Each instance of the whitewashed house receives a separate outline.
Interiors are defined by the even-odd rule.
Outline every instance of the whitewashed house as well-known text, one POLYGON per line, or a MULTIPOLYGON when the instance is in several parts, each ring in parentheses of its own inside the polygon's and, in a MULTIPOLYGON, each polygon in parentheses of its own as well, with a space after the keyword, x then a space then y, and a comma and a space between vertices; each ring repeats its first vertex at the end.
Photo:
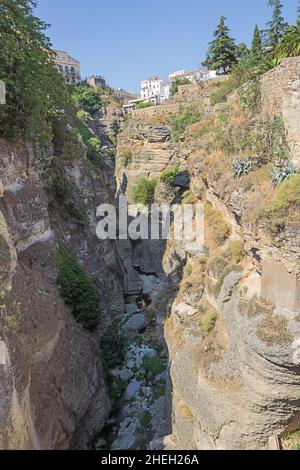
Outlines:
POLYGON ((169 99, 170 97, 170 83, 168 79, 164 78, 160 78, 156 76, 153 76, 141 82, 141 100, 151 102, 154 104, 158 104, 169 99))
POLYGON ((169 76, 169 81, 171 82, 177 79, 185 79, 191 82, 192 83, 197 83, 198 81, 211 79, 216 77, 217 75, 216 71, 200 70, 187 71, 185 70, 181 70, 171 73, 169 76))

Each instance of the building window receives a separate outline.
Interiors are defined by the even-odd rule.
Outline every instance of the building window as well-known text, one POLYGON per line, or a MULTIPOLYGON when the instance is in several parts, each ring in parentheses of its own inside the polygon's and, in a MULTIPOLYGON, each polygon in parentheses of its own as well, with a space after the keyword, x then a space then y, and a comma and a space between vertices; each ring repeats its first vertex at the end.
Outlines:
POLYGON ((69 67, 67 66, 65 66, 65 73, 69 74, 69 67))
POLYGON ((72 83, 75 84, 76 80, 75 82, 75 77, 72 77, 72 83))
POLYGON ((71 67, 71 73, 74 74, 75 72, 75 71, 74 67, 71 67))
POLYGON ((63 68, 62 65, 58 65, 58 68, 60 72, 63 72, 63 68))

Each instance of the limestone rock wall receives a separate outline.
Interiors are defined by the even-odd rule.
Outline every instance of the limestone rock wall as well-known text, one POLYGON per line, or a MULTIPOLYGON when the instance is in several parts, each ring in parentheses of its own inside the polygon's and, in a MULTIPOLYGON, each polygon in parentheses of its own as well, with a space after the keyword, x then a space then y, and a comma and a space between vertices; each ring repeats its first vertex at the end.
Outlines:
MULTIPOLYGON (((236 155, 228 155, 221 149, 209 152, 210 146, 215 149, 215 142, 209 140, 207 127, 214 125, 214 110, 207 104, 207 90, 194 89, 179 92, 180 107, 195 102, 200 109, 207 109, 208 121, 188 127, 176 146, 165 128, 170 127, 167 105, 136 113, 119 137, 117 171, 120 192, 127 195, 139 177, 158 177, 161 171, 179 161, 181 171, 188 171, 190 178, 189 200, 205 204, 206 218, 206 253, 201 255, 188 252, 180 241, 169 240, 163 248, 161 281, 159 289, 153 292, 151 306, 159 322, 164 325, 164 332, 169 351, 170 376, 169 401, 172 405, 173 427, 171 436, 161 442, 162 447, 176 449, 267 449, 269 437, 299 430, 300 424, 299 352, 300 338, 299 307, 299 270, 300 262, 299 218, 291 218, 275 237, 264 223, 254 223, 248 216, 250 211, 260 204, 265 190, 267 195, 271 182, 260 182, 247 177, 243 183, 232 178, 231 164, 236 155), (198 95, 191 99, 190 92, 198 95)), ((298 59, 285 61, 280 68, 263 77, 263 102, 276 106, 267 112, 282 114, 286 90, 297 77, 298 59)), ((168 202, 186 195, 181 188, 166 189, 160 183, 156 193, 157 202, 168 202)), ((140 268, 147 256, 144 250, 137 251, 133 245, 131 252, 127 253, 128 264, 140 268)), ((231 114, 241 128, 241 109, 231 114)), ((296 112, 296 106, 293 112, 289 108, 291 124, 296 112)), ((287 127, 289 117, 285 114, 287 127)))
POLYGON ((1 183, 0 202, 0 332, 0 449, 52 449, 87 448, 94 436, 100 432, 109 415, 111 406, 106 389, 100 351, 101 336, 108 325, 124 310, 123 285, 119 263, 114 245, 110 242, 100 242, 96 236, 96 207, 103 202, 113 202, 115 193, 113 162, 108 157, 104 162, 101 175, 95 175, 83 160, 74 160, 68 167, 69 178, 77 189, 79 207, 84 208, 87 219, 85 224, 78 224, 55 206, 51 205, 51 195, 44 189, 47 185, 42 173, 34 164, 34 155, 29 147, 12 145, 1 138, 0 143, 0 179, 1 183), (101 321, 97 332, 89 333, 76 322, 60 296, 57 283, 55 252, 60 243, 70 248, 84 268, 93 278, 99 291, 101 314, 101 321), (4 302, 5 295, 9 300, 4 302))

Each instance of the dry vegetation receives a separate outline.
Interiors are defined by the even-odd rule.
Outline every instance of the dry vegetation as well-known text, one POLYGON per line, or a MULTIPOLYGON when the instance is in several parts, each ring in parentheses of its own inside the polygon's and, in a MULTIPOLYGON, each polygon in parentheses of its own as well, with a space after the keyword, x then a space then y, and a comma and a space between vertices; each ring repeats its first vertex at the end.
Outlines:
POLYGON ((205 205, 205 242, 209 249, 211 254, 216 253, 219 249, 226 241, 229 237, 231 233, 231 229, 227 222, 225 221, 221 211, 213 209, 212 205, 208 201, 205 205))
POLYGON ((186 266, 183 273, 183 278, 180 287, 179 295, 177 301, 184 298, 185 294, 193 299, 198 293, 200 301, 202 296, 204 288, 206 276, 206 265, 207 261, 206 258, 199 258, 195 261, 189 262, 186 266))
POLYGON ((284 450, 300 450, 300 430, 298 430, 287 434, 283 436, 281 440, 282 444, 284 450))
POLYGON ((278 345, 282 345, 290 343, 293 339, 292 333, 288 330, 288 321, 282 316, 275 313, 275 305, 262 298, 255 297, 251 299, 242 299, 239 304, 239 310, 242 315, 245 315, 250 318, 258 316, 262 316, 262 318, 258 324, 256 330, 256 335, 260 340, 269 346, 278 345))
POLYGON ((258 338, 269 346, 279 345, 283 345, 291 343, 293 339, 292 333, 288 330, 288 324, 287 319, 280 315, 273 314, 264 318, 258 325, 256 330, 256 334, 258 338))

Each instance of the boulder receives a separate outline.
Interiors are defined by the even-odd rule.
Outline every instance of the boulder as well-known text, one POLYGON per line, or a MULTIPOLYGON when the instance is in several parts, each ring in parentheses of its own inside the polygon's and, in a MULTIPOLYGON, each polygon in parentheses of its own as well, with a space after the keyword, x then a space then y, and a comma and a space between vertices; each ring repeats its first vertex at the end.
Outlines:
POLYGON ((190 188, 190 176, 188 172, 186 171, 184 172, 179 172, 174 178, 173 182, 174 186, 176 186, 186 190, 190 188))
POLYGON ((143 275, 141 276, 143 283, 143 294, 147 295, 151 295, 154 290, 157 289, 158 286, 161 282, 159 278, 155 276, 151 276, 143 275))
POLYGON ((194 316, 197 312, 197 310, 193 307, 192 306, 185 303, 177 303, 179 304, 174 304, 174 306, 172 308, 172 314, 174 314, 178 316, 180 318, 190 317, 194 316))
POLYGON ((126 314, 135 314, 140 312, 140 311, 136 304, 127 304, 125 307, 126 314))
POLYGON ((148 324, 146 317, 142 314, 140 313, 141 314, 136 314, 127 321, 124 326, 125 329, 133 330, 139 332, 143 331, 147 326, 148 324))
POLYGON ((137 395, 142 385, 142 382, 138 381, 135 379, 133 379, 128 385, 122 397, 122 400, 126 401, 130 400, 137 395))

